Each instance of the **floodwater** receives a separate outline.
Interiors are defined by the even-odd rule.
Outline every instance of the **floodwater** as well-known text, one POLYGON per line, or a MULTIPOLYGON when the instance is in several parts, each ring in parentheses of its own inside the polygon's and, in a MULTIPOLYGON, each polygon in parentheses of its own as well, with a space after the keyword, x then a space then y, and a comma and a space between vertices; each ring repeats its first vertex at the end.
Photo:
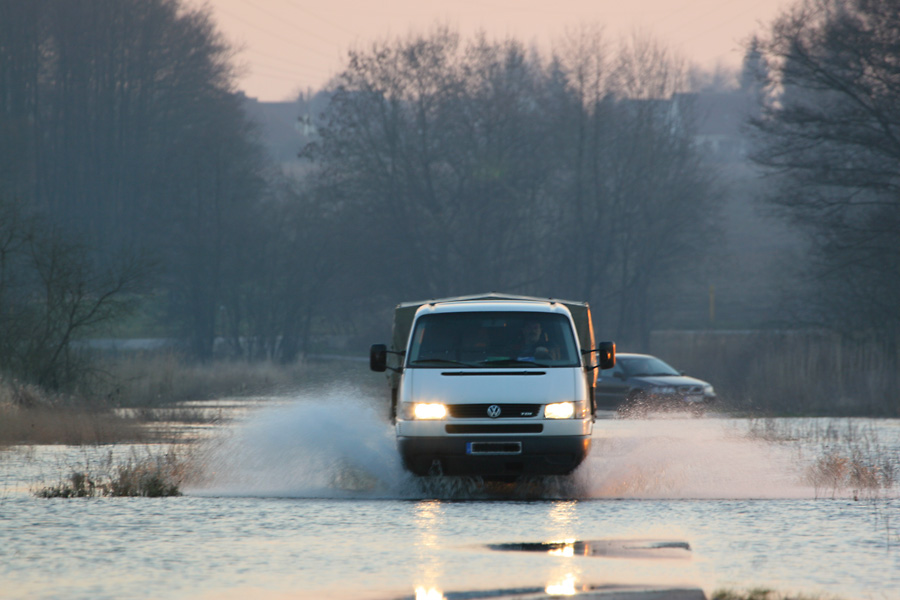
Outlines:
POLYGON ((528 481, 518 485, 487 485, 471 479, 425 480, 409 477, 400 466, 389 425, 360 390, 333 389, 261 405, 207 434, 205 442, 174 450, 190 457, 197 472, 181 498, 40 499, 33 491, 57 483, 72 470, 89 469, 116 457, 165 452, 169 447, 20 447, 0 451, 0 598, 339 598, 441 600, 511 597, 566 597, 582 592, 640 588, 729 589, 771 588, 779 591, 852 599, 900 598, 900 421, 810 419, 754 421, 672 415, 645 420, 624 420, 605 414, 595 423, 593 453, 572 477, 528 481), (879 477, 880 487, 866 487, 852 478, 853 464, 865 463, 879 477))

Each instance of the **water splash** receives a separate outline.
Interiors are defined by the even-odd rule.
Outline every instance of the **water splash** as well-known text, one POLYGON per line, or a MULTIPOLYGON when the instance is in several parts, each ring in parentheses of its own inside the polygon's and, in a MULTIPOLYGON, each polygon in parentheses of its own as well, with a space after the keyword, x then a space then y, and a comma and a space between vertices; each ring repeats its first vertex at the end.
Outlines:
POLYGON ((354 389, 333 387, 317 393, 295 397, 289 403, 263 409, 211 441, 203 451, 204 477, 187 491, 194 494, 284 497, 402 497, 412 478, 403 469, 396 450, 393 430, 382 415, 354 389))
POLYGON ((403 469, 391 425, 387 422, 381 401, 366 397, 363 391, 346 387, 336 387, 297 397, 287 404, 261 409, 244 422, 229 428, 204 451, 204 479, 186 490, 191 494, 317 498, 560 499, 640 498, 733 499, 778 498, 811 498, 820 495, 804 478, 804 469, 796 447, 749 438, 736 420, 671 416, 666 418, 638 420, 600 419, 595 423, 593 449, 585 463, 570 477, 527 478, 514 484, 501 484, 460 477, 416 478, 403 469))
POLYGON ((732 420, 672 415, 666 418, 634 420, 598 420, 595 425, 592 453, 575 475, 585 496, 593 498, 671 498, 702 499, 815 498, 815 491, 805 480, 804 468, 796 447, 753 439, 747 436, 741 425, 732 420))

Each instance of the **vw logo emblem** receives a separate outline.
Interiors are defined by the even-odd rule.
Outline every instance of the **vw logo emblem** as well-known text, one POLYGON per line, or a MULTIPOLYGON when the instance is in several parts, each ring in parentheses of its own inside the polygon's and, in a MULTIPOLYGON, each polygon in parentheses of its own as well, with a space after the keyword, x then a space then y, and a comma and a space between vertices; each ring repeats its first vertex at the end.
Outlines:
POLYGON ((495 404, 488 407, 487 411, 487 415, 492 418, 496 418, 500 416, 501 412, 501 407, 495 404))

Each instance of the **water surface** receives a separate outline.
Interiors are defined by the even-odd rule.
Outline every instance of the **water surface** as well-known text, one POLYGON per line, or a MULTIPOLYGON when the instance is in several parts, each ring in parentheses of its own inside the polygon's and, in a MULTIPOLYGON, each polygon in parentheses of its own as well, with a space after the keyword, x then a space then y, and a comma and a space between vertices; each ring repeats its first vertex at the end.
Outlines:
POLYGON ((670 417, 650 420, 601 419, 596 422, 592 455, 573 477, 533 480, 518 486, 491 486, 472 480, 424 481, 408 476, 399 465, 390 428, 375 408, 343 391, 332 391, 254 410, 193 449, 199 475, 180 498, 39 499, 31 493, 42 485, 54 484, 71 469, 101 465, 134 452, 160 452, 166 447, 14 448, 0 453, 0 598, 419 598, 477 598, 477 591, 542 590, 563 596, 591 587, 642 585, 714 588, 770 587, 781 591, 851 598, 896 598, 900 583, 900 505, 896 484, 886 489, 862 490, 809 476, 818 456, 871 453, 884 465, 896 464, 900 453, 900 421, 797 420, 755 423, 758 436, 747 437, 748 421, 670 417))

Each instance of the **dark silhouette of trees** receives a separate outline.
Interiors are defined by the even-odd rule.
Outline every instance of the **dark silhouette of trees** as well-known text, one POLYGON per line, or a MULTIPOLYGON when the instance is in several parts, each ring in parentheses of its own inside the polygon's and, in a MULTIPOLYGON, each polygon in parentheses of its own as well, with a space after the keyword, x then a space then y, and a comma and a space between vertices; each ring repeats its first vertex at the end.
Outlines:
POLYGON ((85 380, 86 364, 83 354, 76 351, 73 342, 100 326, 108 324, 130 311, 134 294, 141 291, 140 283, 146 279, 148 263, 134 256, 121 255, 114 261, 98 261, 92 249, 68 239, 65 233, 43 219, 30 214, 21 204, 0 197, 0 372, 53 389, 69 389, 85 380))
POLYGON ((653 44, 638 38, 609 55, 596 31, 575 32, 547 65, 514 41, 490 41, 482 35, 465 42, 445 28, 427 35, 376 44, 370 51, 353 52, 318 127, 318 140, 302 153, 312 162, 319 188, 330 192, 329 202, 344 204, 361 216, 357 265, 367 265, 359 280, 390 302, 403 298, 430 297, 488 290, 500 290, 596 300, 602 322, 637 344, 647 345, 651 328, 665 306, 655 300, 678 289, 688 263, 695 270, 712 240, 709 234, 715 213, 713 179, 693 145, 691 111, 673 104, 671 95, 682 89, 686 70, 653 44))
POLYGON ((694 117, 689 103, 672 101, 677 92, 685 90, 686 69, 663 48, 646 38, 634 37, 612 52, 596 30, 584 29, 572 34, 558 50, 555 61, 564 86, 549 110, 554 111, 559 186, 554 190, 556 235, 567 242, 569 251, 555 254, 554 285, 574 297, 591 299, 603 309, 595 312, 598 326, 636 347, 648 348, 650 331, 665 314, 668 304, 665 300, 684 286, 697 285, 691 275, 699 275, 710 247, 715 243, 716 193, 713 175, 693 143, 694 117))
POLYGON ((900 42, 900 4, 890 0, 811 0, 797 5, 774 22, 770 37, 759 44, 768 72, 769 99, 760 118, 753 121, 759 142, 754 160, 777 176, 770 203, 806 235, 814 252, 810 273, 812 293, 803 299, 807 309, 802 317, 846 332, 863 331, 875 334, 889 344, 896 344, 900 330, 900 315, 896 300, 900 293, 900 64, 897 59, 900 42))
POLYGON ((3 35, 0 47, 0 125, 15 135, 0 141, 5 165, 16 165, 16 175, 4 182, 69 229, 76 229, 108 248, 156 236, 147 215, 159 213, 159 196, 170 191, 175 165, 186 165, 197 147, 190 144, 205 125, 223 126, 203 117, 215 113, 231 86, 230 50, 214 30, 206 13, 184 9, 177 0, 93 0, 85 2, 42 0, 26 3, 6 0, 1 3, 3 35))
POLYGON ((536 98, 540 74, 517 43, 492 44, 481 38, 463 48, 456 34, 442 28, 430 36, 376 45, 371 52, 353 52, 319 130, 319 140, 303 153, 318 167, 319 188, 333 191, 332 202, 345 202, 365 218, 365 230, 360 233, 361 246, 374 262, 381 281, 372 282, 395 297, 432 296, 485 287, 516 288, 533 278, 525 264, 539 272, 537 233, 544 225, 533 215, 547 169, 540 160, 544 117, 536 98))
POLYGON ((230 49, 213 26, 208 11, 188 8, 179 0, 36 0, 32 2, 0 1, 0 190, 27 203, 32 211, 41 211, 57 230, 95 250, 98 261, 116 265, 119 257, 147 252, 161 264, 156 287, 168 301, 171 332, 186 340, 192 354, 202 359, 211 357, 224 295, 234 285, 242 249, 261 227, 253 210, 265 192, 265 160, 243 110, 242 98, 234 92, 230 49))
MULTIPOLYGON (((405 299, 493 290, 592 299, 603 328, 646 347, 650 330, 666 310, 664 301, 704 259, 715 200, 711 177, 693 146, 691 112, 672 98, 685 87, 686 69, 655 44, 636 38, 610 50, 597 30, 576 31, 548 61, 515 40, 494 41, 481 34, 465 41, 448 27, 351 52, 304 156, 308 160, 302 181, 287 182, 278 177, 261 150, 232 81, 231 50, 215 30, 206 11, 187 8, 180 0, 0 1, 0 191, 45 215, 51 231, 90 249, 91 268, 123 272, 119 257, 146 251, 160 264, 153 291, 167 303, 167 325, 197 359, 209 359, 218 346, 234 357, 293 360, 308 349, 315 328, 347 331, 363 313, 405 299)), ((69 265, 87 281, 97 271, 69 265)), ((119 289, 109 280, 95 288, 119 289)))

